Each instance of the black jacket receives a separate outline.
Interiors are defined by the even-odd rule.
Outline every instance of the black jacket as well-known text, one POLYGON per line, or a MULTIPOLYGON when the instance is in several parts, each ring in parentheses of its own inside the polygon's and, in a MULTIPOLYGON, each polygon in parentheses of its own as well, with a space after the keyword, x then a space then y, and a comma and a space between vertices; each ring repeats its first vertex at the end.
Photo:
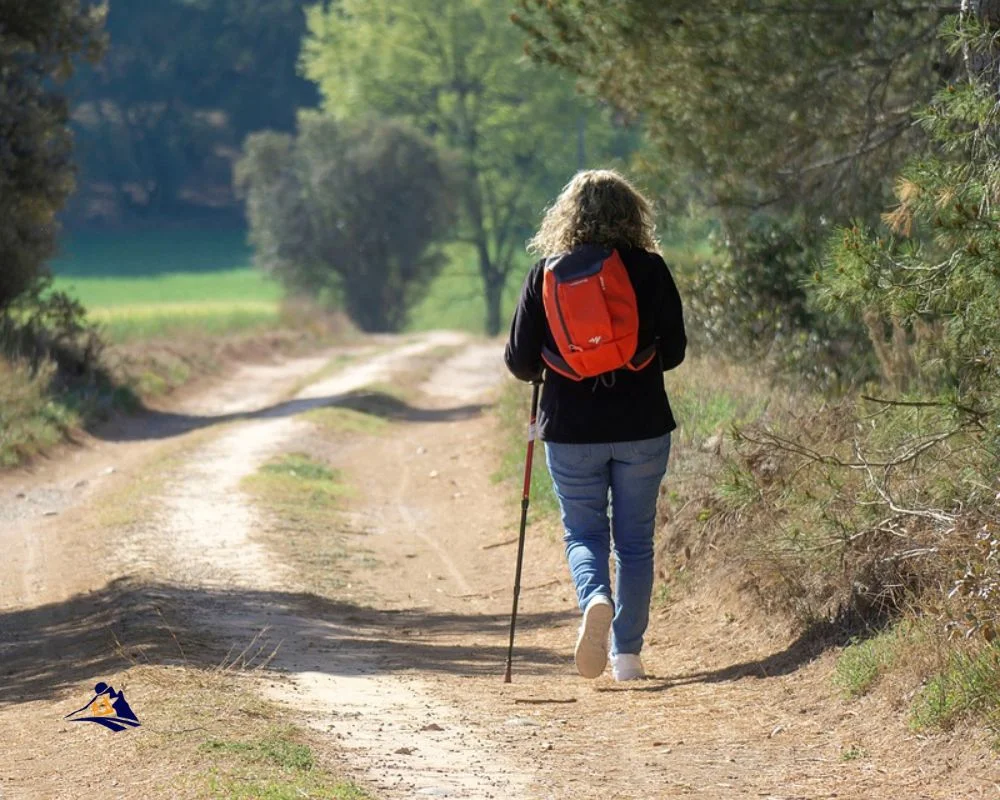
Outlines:
MULTIPOLYGON (((656 339, 659 357, 641 371, 616 370, 613 383, 596 378, 575 381, 546 369, 538 419, 540 439, 552 442, 585 443, 632 441, 658 437, 676 428, 665 390, 661 372, 677 367, 684 360, 686 345, 681 299, 667 265, 659 255, 638 249, 619 249, 636 294, 639 316, 639 351, 656 339)), ((544 366, 541 356, 543 345, 558 351, 546 321, 542 298, 544 260, 537 263, 526 276, 505 351, 505 361, 512 374, 524 381, 538 380, 542 375, 544 366)))

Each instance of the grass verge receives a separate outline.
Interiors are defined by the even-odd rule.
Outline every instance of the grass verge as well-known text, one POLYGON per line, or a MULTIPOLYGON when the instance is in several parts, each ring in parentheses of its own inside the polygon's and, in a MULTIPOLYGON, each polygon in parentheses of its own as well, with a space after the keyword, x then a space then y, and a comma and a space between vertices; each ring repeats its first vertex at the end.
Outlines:
POLYGON ((242 486, 268 508, 278 514, 283 523, 291 530, 299 532, 329 521, 330 514, 340 506, 341 500, 349 490, 342 482, 340 473, 319 462, 306 453, 289 453, 272 459, 263 465, 256 473, 244 479, 242 486))
POLYGON ((218 798, 228 800, 288 800, 306 797, 333 800, 372 800, 362 788, 336 775, 317 735, 295 724, 287 709, 261 697, 262 688, 253 673, 231 669, 219 670, 143 665, 127 670, 114 685, 128 685, 130 701, 143 723, 126 745, 136 748, 129 758, 130 780, 141 780, 145 796, 180 798, 218 798))
POLYGON ((972 649, 952 647, 945 657, 946 661, 943 669, 931 677, 915 697, 910 714, 911 725, 918 730, 951 730, 963 718, 975 716, 983 720, 994 735, 1000 736, 1000 645, 986 644, 972 649))
POLYGON ((312 748, 302 741, 302 733, 292 725, 272 728, 254 738, 226 739, 208 739, 199 748, 199 752, 212 760, 213 764, 207 775, 207 784, 212 796, 229 800, 298 800, 303 797, 324 798, 331 800, 367 800, 370 796, 354 784, 338 780, 317 765, 317 760, 312 748))
POLYGON ((320 345, 341 341, 351 334, 339 323, 324 327, 311 324, 307 327, 204 339, 178 337, 172 340, 133 343, 111 347, 103 354, 101 369, 81 379, 60 375, 52 363, 44 363, 34 371, 24 362, 7 360, 0 355, 0 469, 16 467, 73 437, 74 433, 100 422, 116 412, 132 413, 141 408, 144 402, 167 395, 200 377, 220 374, 229 364, 313 351, 320 345))
MULTIPOLYGON (((526 438, 530 414, 531 386, 509 379, 503 386, 496 408, 498 430, 501 444, 500 455, 500 465, 492 477, 494 482, 508 482, 519 485, 523 480, 525 464, 526 438)), ((535 447, 531 483, 531 516, 554 517, 558 512, 558 502, 555 496, 545 459, 544 443, 537 441, 535 447)))
MULTIPOLYGON (((294 452, 278 456, 263 464, 256 473, 243 479, 240 486, 266 514, 267 521, 261 534, 270 546, 277 550, 285 562, 294 566, 298 576, 308 590, 320 596, 331 597, 344 588, 345 560, 349 558, 365 559, 365 555, 353 548, 349 553, 345 541, 346 534, 357 533, 344 519, 344 501, 351 493, 340 472, 331 468, 318 453, 294 452)), ((301 446, 319 449, 323 446, 322 437, 313 436, 301 446)))
POLYGON ((870 692, 884 675, 893 670, 901 660, 913 657, 915 651, 924 650, 931 640, 925 626, 909 620, 904 620, 870 638, 853 640, 841 653, 837 661, 834 677, 835 684, 850 698, 860 697, 870 692))
POLYGON ((88 415, 73 397, 53 397, 48 390, 54 376, 54 368, 46 368, 35 374, 24 364, 9 363, 0 358, 0 468, 14 466, 63 441, 88 415))
POLYGON ((304 414, 303 418, 317 426, 322 430, 329 433, 354 434, 372 436, 384 433, 388 427, 388 423, 385 419, 372 414, 348 408, 341 408, 332 407, 315 409, 304 414))

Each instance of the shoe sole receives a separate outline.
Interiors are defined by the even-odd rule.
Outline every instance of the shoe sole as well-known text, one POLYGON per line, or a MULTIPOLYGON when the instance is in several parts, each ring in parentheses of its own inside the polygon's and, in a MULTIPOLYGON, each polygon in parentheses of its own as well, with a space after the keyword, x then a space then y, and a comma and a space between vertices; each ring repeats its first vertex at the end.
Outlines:
POLYGON ((575 651, 575 661, 578 672, 583 678, 592 679, 599 677, 605 670, 608 659, 608 635, 613 617, 613 607, 606 603, 596 603, 588 607, 584 615, 582 630, 578 639, 575 651))
POLYGON ((619 682, 623 682, 646 679, 646 674, 640 660, 636 668, 634 661, 631 669, 627 669, 623 668, 621 662, 624 656, 617 656, 612 659, 612 676, 615 681, 619 682))
POLYGON ((617 682, 627 682, 641 680, 645 680, 647 676, 644 671, 638 673, 630 674, 623 676, 617 673, 613 673, 613 679, 617 682))

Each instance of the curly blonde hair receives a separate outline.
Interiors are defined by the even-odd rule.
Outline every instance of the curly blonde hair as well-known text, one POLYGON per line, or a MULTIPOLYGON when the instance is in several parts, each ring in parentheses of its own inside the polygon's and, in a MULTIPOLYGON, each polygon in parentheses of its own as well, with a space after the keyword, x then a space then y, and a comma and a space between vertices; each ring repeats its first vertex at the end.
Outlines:
POLYGON ((652 251, 658 251, 652 205, 626 178, 614 170, 591 170, 578 172, 546 212, 539 231, 528 243, 528 252, 547 257, 570 251, 583 244, 596 244, 611 247, 632 247, 652 251))

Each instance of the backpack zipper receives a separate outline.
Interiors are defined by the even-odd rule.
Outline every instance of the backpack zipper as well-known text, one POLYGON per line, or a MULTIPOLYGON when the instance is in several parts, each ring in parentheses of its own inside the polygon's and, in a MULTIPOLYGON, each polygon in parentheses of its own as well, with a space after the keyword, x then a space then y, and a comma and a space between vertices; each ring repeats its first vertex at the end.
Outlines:
POLYGON ((582 349, 573 343, 566 323, 564 317, 558 292, 555 292, 556 308, 560 324, 562 328, 569 347, 571 351, 581 351, 582 349))

